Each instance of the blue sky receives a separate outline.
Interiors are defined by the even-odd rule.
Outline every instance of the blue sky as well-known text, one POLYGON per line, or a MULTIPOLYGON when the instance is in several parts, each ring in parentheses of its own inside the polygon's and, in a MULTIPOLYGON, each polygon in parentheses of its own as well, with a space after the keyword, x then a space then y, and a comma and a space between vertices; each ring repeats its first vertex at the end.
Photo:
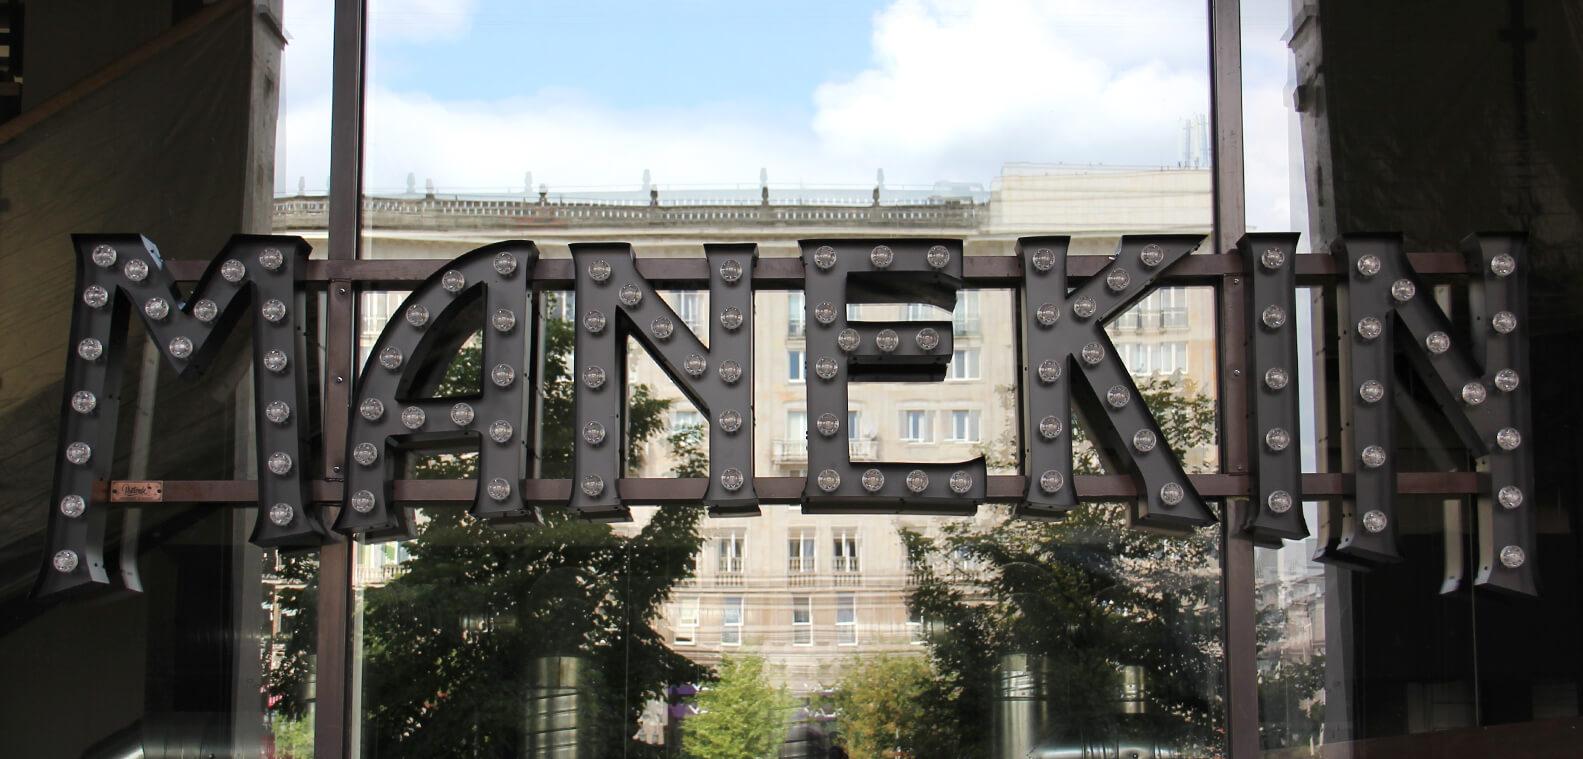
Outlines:
MULTIPOLYGON (((455 191, 520 191, 526 172, 557 189, 635 185, 646 168, 662 186, 753 184, 762 166, 776 184, 866 185, 882 167, 891 185, 929 185, 937 181, 993 182, 1007 163, 1097 163, 1162 167, 1180 159, 1181 121, 1209 110, 1204 5, 1200 0, 859 0, 847 2, 506 2, 502 0, 372 0, 366 183, 374 191, 402 189, 408 173, 455 191)), ((330 23, 324 3, 288 2, 284 20, 288 32, 277 189, 294 191, 299 177, 310 190, 323 189, 328 162, 330 23)), ((1286 73, 1270 69, 1276 103, 1286 73)), ((1275 42, 1276 57, 1286 54, 1274 31, 1260 27, 1275 42)))
POLYGON ((692 0, 668 3, 594 2, 513 2, 487 0, 468 13, 468 31, 462 35, 430 41, 417 34, 433 18, 383 10, 374 4, 374 74, 393 89, 441 93, 464 99, 484 99, 522 92, 524 88, 581 89, 636 108, 725 102, 757 105, 783 113, 812 114, 811 91, 824 80, 851 76, 864 67, 874 13, 887 4, 871 0, 754 3, 692 0), (507 73, 531 70, 527 83, 507 73))

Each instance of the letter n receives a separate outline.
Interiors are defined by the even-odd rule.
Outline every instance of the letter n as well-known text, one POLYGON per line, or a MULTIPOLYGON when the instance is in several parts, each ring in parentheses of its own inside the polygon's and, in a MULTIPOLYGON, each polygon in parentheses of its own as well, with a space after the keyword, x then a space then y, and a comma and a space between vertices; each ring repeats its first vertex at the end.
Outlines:
POLYGON ((1471 350, 1452 338, 1456 331, 1402 251, 1400 235, 1348 235, 1331 246, 1338 266, 1345 266, 1346 281, 1340 289, 1342 405, 1343 470, 1350 474, 1354 489, 1341 506, 1339 530, 1328 523, 1320 559, 1368 565, 1399 561, 1395 426, 1395 357, 1399 347, 1471 454, 1482 459, 1489 483, 1478 504, 1480 563, 1476 585, 1522 594, 1535 593, 1534 561, 1533 464, 1522 437, 1532 429, 1527 388, 1526 256, 1520 235, 1486 234, 1466 237, 1461 248, 1469 269, 1481 275, 1469 287, 1471 350))
POLYGON ((576 281, 574 354, 575 462, 570 505, 585 517, 602 520, 626 519, 630 515, 620 490, 626 434, 626 339, 632 336, 709 421, 710 478, 702 500, 714 516, 759 514, 753 478, 753 273, 757 251, 753 245, 705 245, 710 285, 710 329, 707 349, 640 272, 629 244, 572 244, 576 281))

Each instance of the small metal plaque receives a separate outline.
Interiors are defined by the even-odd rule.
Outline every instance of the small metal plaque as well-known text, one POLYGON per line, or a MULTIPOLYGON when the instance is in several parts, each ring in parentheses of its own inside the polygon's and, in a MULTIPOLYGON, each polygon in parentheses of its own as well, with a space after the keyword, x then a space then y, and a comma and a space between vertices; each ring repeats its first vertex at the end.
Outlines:
POLYGON ((163 501, 163 481, 113 481, 111 485, 111 502, 157 503, 163 501))

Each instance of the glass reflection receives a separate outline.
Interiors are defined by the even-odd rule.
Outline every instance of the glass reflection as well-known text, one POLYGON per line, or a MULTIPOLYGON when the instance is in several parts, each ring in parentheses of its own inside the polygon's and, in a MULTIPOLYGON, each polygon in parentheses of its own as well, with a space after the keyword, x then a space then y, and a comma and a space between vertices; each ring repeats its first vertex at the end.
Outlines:
MULTIPOLYGON (((456 510, 425 510, 418 540, 357 549, 362 596, 361 749, 366 756, 458 754, 598 756, 1055 756, 1071 747, 1157 747, 1182 757, 1218 751, 1218 582, 1212 533, 1160 539, 1126 532, 1121 508, 1093 507, 1055 524, 1008 522, 1003 508, 982 508, 974 518, 809 515, 779 504, 750 519, 709 519, 699 509, 635 507, 632 523, 590 526, 553 515, 545 528, 503 532, 471 523, 456 510)), ((364 254, 378 259, 457 256, 485 240, 530 237, 550 260, 578 241, 630 241, 640 258, 699 257, 706 242, 756 242, 761 258, 798 256, 798 239, 835 236, 962 237, 968 255, 1008 255, 1017 235, 1072 233, 1074 254, 1112 254, 1121 234, 1209 230, 1211 206, 1204 37, 1202 9, 1137 4, 1106 15, 1058 5, 875 1, 778 7, 719 4, 568 11, 551 6, 422 14, 371 4, 364 254), (546 60, 580 60, 587 48, 606 51, 600 67, 548 67, 530 82, 495 74, 519 69, 523 38, 546 60), (974 106, 939 97, 949 91, 978 91, 974 106), (681 81, 664 71, 708 71, 681 81), (1063 77, 1024 76, 1054 66, 1063 77)), ((965 290, 950 313, 909 304, 852 304, 854 319, 951 319, 955 350, 944 382, 855 385, 842 420, 853 460, 961 461, 984 455, 993 474, 1017 474, 1019 447, 1013 292, 965 290)), ((1213 302, 1207 289, 1158 292, 1111 330, 1192 471, 1215 469, 1213 302)), ((764 290, 755 295, 755 464, 758 476, 807 477, 807 458, 808 308, 800 293, 764 290)), ((628 472, 634 477, 702 476, 708 415, 696 410, 634 343, 629 348, 628 472)), ((571 298, 557 292, 547 300, 542 478, 568 475, 571 298)), ((706 291, 661 291, 684 325, 705 337, 712 320, 706 291)), ((412 476, 467 477, 470 456, 445 452, 409 461, 412 476)))
MULTIPOLYGON (((837 746, 860 757, 899 746, 917 756, 1018 756, 1081 744, 1089 748, 1147 746, 1188 756, 1214 752, 1219 705, 1218 578, 1213 530, 1176 539, 1127 530, 1123 507, 1088 507, 1059 524, 1011 520, 1003 507, 984 507, 976 518, 802 515, 796 507, 767 506, 757 519, 710 519, 697 507, 636 507, 630 524, 590 524, 551 510, 546 526, 503 530, 476 523, 457 508, 422 511, 416 541, 359 547, 362 750, 366 756, 429 755, 450 746, 478 755, 655 756, 823 755, 837 746)), ((702 418, 633 346, 627 442, 629 470, 659 476, 704 477, 708 466, 702 418)), ((1214 446, 1214 405, 1177 378, 1162 375, 1141 384, 1173 448, 1184 455, 1214 446)), ((564 292, 545 297, 545 418, 571 418, 570 349, 574 326, 564 292)), ((456 452, 411 457, 411 477, 468 478, 475 454, 456 452)), ((472 340, 454 358, 437 395, 465 394, 479 383, 478 343, 472 340)), ((541 477, 568 476, 573 426, 546 425, 541 477)), ((931 434, 902 444, 960 444, 967 456, 995 450, 989 442, 955 438, 950 416, 939 415, 931 434)), ((780 439, 766 438, 759 452, 761 475, 797 471, 780 439)), ((983 398, 1015 369, 1009 361, 960 389, 963 398, 983 398)), ((981 421, 1015 451, 1013 410, 1003 403, 981 421)), ((854 398, 876 407, 897 385, 856 385, 854 398)), ((1099 473, 1097 454, 1080 442, 1079 473, 1099 473)), ((797 382, 791 374, 761 382, 769 394, 797 382)), ((890 441, 907 422, 899 412, 895 424, 874 437, 890 441)), ((759 332, 787 333, 786 325, 760 319, 759 332)))

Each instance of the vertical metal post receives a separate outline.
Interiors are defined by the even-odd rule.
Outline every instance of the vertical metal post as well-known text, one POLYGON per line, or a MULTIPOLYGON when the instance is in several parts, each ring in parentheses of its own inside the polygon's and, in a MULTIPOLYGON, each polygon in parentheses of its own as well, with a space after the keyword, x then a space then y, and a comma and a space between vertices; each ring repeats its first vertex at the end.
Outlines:
MULTIPOLYGON (((358 255, 360 232, 361 162, 366 9, 364 0, 336 0, 333 39, 331 169, 329 196, 328 256, 332 259, 354 259, 358 255)), ((315 730, 315 756, 321 759, 341 759, 349 755, 347 724, 351 719, 349 633, 351 607, 352 545, 348 540, 328 544, 321 550, 319 572, 315 730)), ((332 481, 344 479, 348 410, 356 355, 357 293, 349 280, 331 280, 326 295, 323 443, 325 477, 332 481)))
MULTIPOLYGON (((1235 759, 1256 756, 1259 750, 1253 543, 1238 527, 1246 522, 1246 499, 1228 499, 1222 522, 1222 613, 1228 754, 1235 759)), ((1214 136, 1214 255, 1233 255, 1235 244, 1245 232, 1245 209, 1240 22, 1240 0, 1209 0, 1211 119, 1214 136)), ((1218 342, 1221 359, 1220 388, 1220 441, 1223 472, 1243 476, 1249 471, 1246 426, 1249 422, 1244 372, 1248 371, 1246 337, 1248 326, 1241 274, 1224 277, 1219 294, 1218 342)))

